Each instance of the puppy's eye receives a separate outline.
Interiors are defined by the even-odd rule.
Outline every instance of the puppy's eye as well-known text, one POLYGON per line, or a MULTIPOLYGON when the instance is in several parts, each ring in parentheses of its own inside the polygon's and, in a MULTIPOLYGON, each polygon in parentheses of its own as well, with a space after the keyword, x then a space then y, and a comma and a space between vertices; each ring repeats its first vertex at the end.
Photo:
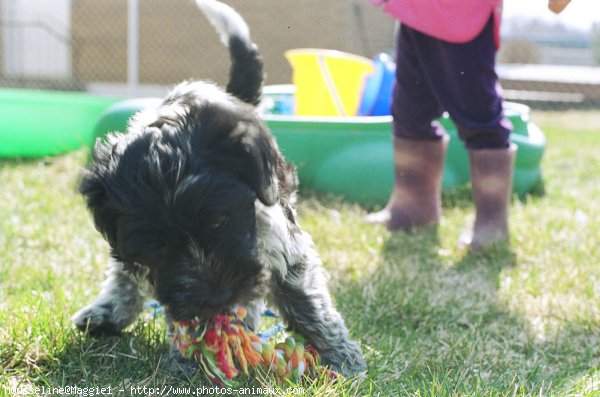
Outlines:
POLYGON ((216 222, 218 223, 214 223, 210 225, 209 224, 209 228, 212 230, 216 230, 220 228, 223 224, 222 222, 216 222))
POLYGON ((220 228, 226 223, 227 218, 226 216, 222 216, 212 221, 208 227, 212 230, 216 230, 220 228))

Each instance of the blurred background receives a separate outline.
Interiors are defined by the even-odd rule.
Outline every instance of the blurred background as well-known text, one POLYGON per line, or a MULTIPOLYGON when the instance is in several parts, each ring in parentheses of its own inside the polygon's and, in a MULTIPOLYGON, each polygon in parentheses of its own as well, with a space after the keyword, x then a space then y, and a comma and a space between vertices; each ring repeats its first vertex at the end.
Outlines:
MULTIPOLYGON (((229 59, 216 34, 190 0, 0 0, 0 86, 58 90, 73 90, 111 96, 162 96, 173 85, 184 79, 207 78, 221 84, 226 83, 229 59)), ((498 55, 500 75, 507 99, 547 109, 600 107, 600 5, 597 0, 574 0, 558 17, 547 10, 546 0, 505 0, 501 50, 498 55)), ((251 0, 228 0, 246 19, 265 59, 268 84, 291 83, 291 70, 283 55, 284 50, 304 47, 336 49, 371 58, 379 52, 393 52, 396 24, 391 18, 364 0, 251 0)))

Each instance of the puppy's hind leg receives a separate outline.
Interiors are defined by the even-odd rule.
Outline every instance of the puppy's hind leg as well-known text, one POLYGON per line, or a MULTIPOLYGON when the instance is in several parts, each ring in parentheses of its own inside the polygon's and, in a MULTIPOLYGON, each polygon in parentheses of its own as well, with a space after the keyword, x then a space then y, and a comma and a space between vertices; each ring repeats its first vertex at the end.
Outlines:
POLYGON ((335 308, 328 290, 321 260, 315 250, 312 240, 308 234, 300 232, 293 237, 301 251, 300 260, 288 267, 286 275, 274 272, 271 290, 271 299, 278 307, 291 330, 307 337, 320 354, 322 363, 345 376, 352 376, 367 370, 366 365, 360 348, 357 342, 350 339, 343 318, 335 308))
POLYGON ((113 261, 110 266, 108 276, 102 286, 102 290, 93 303, 81 309, 71 318, 78 328, 93 335, 112 335, 117 334, 124 328, 133 322, 142 310, 144 301, 136 277, 130 272, 126 270, 123 264, 117 261, 113 261))

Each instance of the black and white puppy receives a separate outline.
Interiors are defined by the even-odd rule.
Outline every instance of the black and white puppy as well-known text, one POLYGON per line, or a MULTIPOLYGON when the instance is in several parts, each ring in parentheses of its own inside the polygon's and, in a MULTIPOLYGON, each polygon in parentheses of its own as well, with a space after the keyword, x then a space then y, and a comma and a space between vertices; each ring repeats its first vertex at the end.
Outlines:
POLYGON ((215 0, 196 0, 198 5, 218 31, 229 49, 232 62, 229 82, 225 91, 209 82, 185 82, 176 87, 158 107, 142 111, 132 118, 126 134, 115 133, 96 143, 93 153, 94 162, 83 174, 80 186, 97 228, 110 244, 112 260, 108 277, 95 301, 74 315, 73 320, 79 328, 94 334, 116 334, 134 321, 141 312, 145 296, 152 295, 165 306, 168 321, 186 321, 196 317, 207 318, 238 304, 251 308, 248 320, 256 326, 259 309, 264 298, 277 308, 290 329, 306 336, 320 353, 324 364, 349 376, 367 370, 359 344, 349 338, 348 331, 329 294, 322 264, 311 237, 296 223, 295 207, 296 171, 285 162, 272 135, 253 108, 260 102, 263 79, 262 62, 256 46, 251 42, 248 26, 233 9, 215 0))

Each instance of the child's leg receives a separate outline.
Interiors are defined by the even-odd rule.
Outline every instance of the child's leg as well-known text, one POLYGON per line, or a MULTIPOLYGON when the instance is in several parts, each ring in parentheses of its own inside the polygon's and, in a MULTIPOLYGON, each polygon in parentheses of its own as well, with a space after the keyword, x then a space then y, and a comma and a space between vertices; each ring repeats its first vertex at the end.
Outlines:
POLYGON ((396 74, 392 112, 394 119, 394 171, 395 177, 393 191, 385 208, 380 211, 367 215, 367 221, 386 225, 389 230, 405 230, 417 227, 433 225, 439 221, 441 209, 440 190, 447 143, 447 139, 440 125, 431 121, 442 115, 442 108, 433 94, 417 60, 415 44, 415 31, 403 25, 398 37, 398 50, 396 74))

